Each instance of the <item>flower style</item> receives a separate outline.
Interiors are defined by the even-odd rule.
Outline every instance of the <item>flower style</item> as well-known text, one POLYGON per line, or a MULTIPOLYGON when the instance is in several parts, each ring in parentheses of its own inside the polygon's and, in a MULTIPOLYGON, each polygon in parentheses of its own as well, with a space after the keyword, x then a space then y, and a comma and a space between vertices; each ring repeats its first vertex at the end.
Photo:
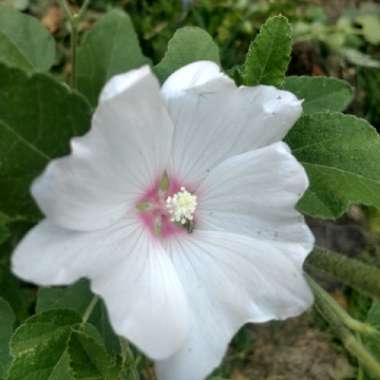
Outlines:
POLYGON ((73 139, 69 156, 52 161, 32 186, 32 193, 46 218, 27 234, 14 253, 12 263, 14 273, 26 280, 42 285, 68 285, 83 277, 90 278, 92 290, 104 299, 114 331, 130 340, 155 361, 159 380, 202 380, 219 364, 233 335, 244 323, 283 319, 301 314, 312 302, 312 295, 303 277, 302 264, 313 245, 313 236, 295 206, 309 184, 305 172, 282 140, 302 112, 301 102, 292 94, 270 86, 238 87, 213 62, 201 61, 187 65, 171 75, 161 88, 148 66, 112 78, 103 89, 92 122, 92 128, 85 136, 73 139))

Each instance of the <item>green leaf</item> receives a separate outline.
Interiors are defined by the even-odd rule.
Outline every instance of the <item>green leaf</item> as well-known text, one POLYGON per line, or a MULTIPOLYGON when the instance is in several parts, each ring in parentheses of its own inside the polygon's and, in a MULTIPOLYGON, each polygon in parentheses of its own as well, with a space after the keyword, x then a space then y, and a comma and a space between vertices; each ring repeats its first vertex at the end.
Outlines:
POLYGON ((36 313, 41 313, 48 310, 67 309, 74 311, 80 315, 84 313, 93 296, 89 288, 87 280, 80 280, 73 285, 66 287, 58 287, 40 288, 37 296, 36 313))
POLYGON ((117 10, 113 10, 101 18, 86 35, 81 46, 78 50, 76 71, 78 88, 88 99, 92 105, 96 106, 101 89, 112 76, 141 66, 150 62, 142 53, 137 36, 129 16, 125 13, 117 10))
POLYGON ((310 180, 310 186, 298 205, 300 210, 309 215, 322 218, 338 218, 353 203, 365 204, 380 207, 380 139, 378 133, 365 120, 349 115, 345 115, 338 113, 317 113, 302 117, 288 135, 286 140, 292 149, 293 153, 306 169, 310 180))
POLYGON ((26 71, 48 71, 54 62, 55 56, 55 44, 54 40, 43 25, 36 19, 30 16, 25 15, 6 6, 0 4, 0 62, 13 66, 26 71))
POLYGON ((13 357, 13 361, 9 371, 9 376, 7 380, 32 380, 36 379, 41 380, 74 380, 69 364, 68 347, 72 332, 72 328, 80 323, 81 319, 76 314, 71 311, 59 310, 61 311, 50 311, 40 314, 34 316, 29 319, 17 329, 11 340, 11 352, 13 357))
POLYGON ((345 81, 333 78, 323 77, 293 76, 285 78, 284 89, 293 93, 300 99, 304 99, 303 106, 303 113, 308 114, 325 111, 341 112, 345 110, 352 100, 353 96, 353 88, 345 81))
POLYGON ((118 369, 113 359, 108 355, 103 344, 94 335, 92 325, 83 325, 79 316, 71 310, 51 310, 34 316, 29 319, 18 328, 11 339, 11 351, 13 359, 9 372, 8 380, 105 380, 117 379, 118 369))
POLYGON ((184 27, 177 30, 169 42, 166 53, 158 65, 155 66, 154 71, 162 83, 171 74, 175 71, 184 66, 195 61, 204 60, 212 61, 220 65, 219 49, 209 34, 201 28, 195 27, 184 27))
POLYGON ((50 159, 68 153, 69 149, 69 141, 73 136, 82 134, 89 128, 91 111, 87 102, 78 94, 72 93, 67 86, 44 74, 35 74, 28 76, 20 70, 11 68, 0 64, 0 164, 1 168, 0 177, 0 211, 12 217, 16 217, 20 215, 34 219, 39 218, 39 213, 29 194, 29 188, 32 180, 40 174, 50 159))
POLYGON ((372 58, 372 57, 357 50, 352 48, 343 48, 338 51, 350 62, 350 63, 356 65, 369 68, 380 68, 380 61, 376 59, 372 58))
MULTIPOLYGON (((70 286, 66 287, 60 287, 40 288, 38 292, 36 310, 37 314, 49 310, 64 309, 70 309, 82 316, 94 296, 90 289, 89 284, 87 280, 81 280, 70 286)), ((109 321, 106 309, 103 302, 99 300, 89 320, 97 329, 101 336, 109 352, 116 354, 120 351, 120 347, 118 338, 113 331, 109 321)))
POLYGON ((365 14, 358 16, 355 21, 362 26, 362 32, 364 37, 370 44, 374 44, 375 45, 380 43, 380 22, 379 15, 373 14, 365 14))
POLYGON ((242 76, 244 84, 252 86, 261 84, 272 85, 280 87, 284 80, 290 58, 292 43, 291 29, 287 19, 282 16, 276 16, 268 19, 261 28, 259 33, 251 44, 243 68, 242 76))
POLYGON ((10 236, 10 232, 7 226, 7 225, 10 221, 10 218, 5 214, 0 212, 0 244, 4 243, 10 236))
MULTIPOLYGON (((28 315, 28 310, 30 306, 33 301, 33 295, 32 290, 28 288, 22 287, 20 281, 10 273, 10 265, 7 259, 1 257, 0 266, 0 297, 1 297, 8 302, 16 314, 17 318, 21 320, 25 319, 28 315)), ((0 252, 0 257, 5 252, 0 252)))
POLYGON ((106 351, 103 346, 90 336, 81 331, 74 331, 71 337, 69 347, 69 352, 71 359, 71 365, 77 379, 105 380, 116 379, 118 375, 119 370, 106 351))
POLYGON ((11 361, 11 357, 9 351, 9 341, 13 332, 13 328, 15 321, 15 315, 12 309, 8 303, 4 299, 0 298, 0 378, 5 378, 8 367, 11 361))

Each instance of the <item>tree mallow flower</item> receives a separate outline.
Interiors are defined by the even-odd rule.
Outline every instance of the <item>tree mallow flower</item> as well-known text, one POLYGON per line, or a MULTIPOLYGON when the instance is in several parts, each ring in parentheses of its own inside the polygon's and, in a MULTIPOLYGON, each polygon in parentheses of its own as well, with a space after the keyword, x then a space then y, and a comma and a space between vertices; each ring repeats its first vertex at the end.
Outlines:
POLYGON ((313 245, 313 236, 295 207, 308 185, 307 175, 282 139, 301 114, 301 102, 292 94, 270 86, 238 87, 213 62, 202 61, 190 64, 173 73, 160 89, 158 81, 147 66, 113 77, 102 91, 90 130, 85 136, 73 139, 69 156, 52 161, 32 186, 32 194, 46 218, 27 234, 14 253, 12 261, 14 273, 24 279, 44 286, 70 284, 83 277, 90 278, 92 290, 104 299, 114 331, 131 341, 156 362, 159 380, 202 380, 219 364, 233 335, 244 323, 283 319, 301 314, 312 302, 312 295, 303 277, 302 264, 313 245))

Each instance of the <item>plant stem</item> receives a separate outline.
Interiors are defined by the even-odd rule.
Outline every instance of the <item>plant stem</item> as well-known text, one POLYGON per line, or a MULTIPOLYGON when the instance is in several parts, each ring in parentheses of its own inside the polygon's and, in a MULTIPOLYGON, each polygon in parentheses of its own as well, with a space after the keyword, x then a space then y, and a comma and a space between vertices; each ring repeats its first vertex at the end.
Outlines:
POLYGON ((59 0, 61 5, 65 12, 68 18, 70 25, 70 39, 71 61, 71 69, 70 84, 72 88, 76 88, 76 60, 78 40, 78 26, 86 11, 90 3, 90 0, 85 0, 82 5, 80 9, 77 13, 73 14, 71 11, 67 0, 59 0))
POLYGON ((366 323, 360 321, 353 318, 335 301, 333 297, 317 284, 310 276, 306 275, 309 284, 317 300, 316 302, 322 303, 322 302, 328 306, 342 322, 346 327, 362 335, 369 336, 380 340, 380 332, 377 331, 377 329, 366 323))
POLYGON ((136 367, 135 358, 129 344, 127 340, 121 337, 119 337, 120 347, 121 347, 122 365, 122 369, 127 368, 123 375, 128 375, 126 380, 140 380, 140 377, 138 371, 136 367))
POLYGON ((315 268, 324 272, 332 275, 343 283, 356 289, 372 297, 379 298, 380 300, 380 269, 376 267, 366 264, 358 260, 349 258, 337 253, 316 247, 306 260, 305 265, 306 268, 315 268))
POLYGON ((70 44, 71 54, 71 71, 70 84, 73 89, 77 88, 76 87, 76 64, 77 46, 78 32, 76 23, 72 23, 71 26, 70 44))
POLYGON ((82 320, 82 324, 84 324, 87 322, 91 315, 99 299, 99 297, 95 295, 92 299, 88 306, 83 314, 82 320))
MULTIPOLYGON (((324 292, 309 276, 306 276, 315 296, 315 306, 320 313, 339 337, 345 347, 352 355, 356 357, 366 370, 376 378, 380 379, 380 364, 366 349, 360 341, 352 334, 350 332, 347 327, 347 320, 342 320, 344 311, 337 313, 336 307, 331 304, 329 299, 325 297, 324 292)), ((338 309, 339 305, 337 305, 338 309)))

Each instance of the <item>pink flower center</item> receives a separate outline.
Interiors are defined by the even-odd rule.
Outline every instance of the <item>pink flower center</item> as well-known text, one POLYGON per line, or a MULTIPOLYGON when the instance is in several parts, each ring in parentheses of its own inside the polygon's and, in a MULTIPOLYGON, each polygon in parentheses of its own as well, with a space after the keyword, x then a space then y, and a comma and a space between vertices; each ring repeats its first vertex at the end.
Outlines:
POLYGON ((186 201, 192 196, 196 207, 196 196, 192 194, 188 191, 189 187, 185 188, 183 184, 173 178, 169 178, 165 175, 159 179, 140 197, 136 203, 136 207, 139 217, 143 224, 154 237, 164 239, 179 234, 191 232, 193 224, 193 213, 189 214, 188 209, 186 211, 186 201), (183 207, 187 213, 184 213, 185 217, 179 218, 175 216, 181 215, 183 207))

